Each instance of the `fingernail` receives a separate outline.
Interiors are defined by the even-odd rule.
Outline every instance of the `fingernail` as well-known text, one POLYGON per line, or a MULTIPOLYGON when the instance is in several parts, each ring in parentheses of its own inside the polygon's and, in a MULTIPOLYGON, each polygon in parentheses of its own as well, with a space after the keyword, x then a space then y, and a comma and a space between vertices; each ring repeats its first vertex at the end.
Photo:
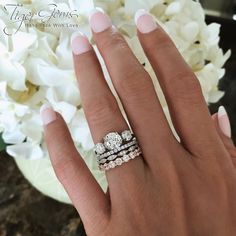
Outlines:
POLYGON ((101 8, 96 8, 90 13, 89 22, 90 20, 90 25, 92 29, 95 33, 99 33, 111 27, 112 25, 111 19, 108 16, 101 8))
POLYGON ((227 137, 231 138, 231 127, 228 115, 224 107, 225 106, 220 106, 218 112, 218 118, 219 126, 221 130, 227 137))
POLYGON ((157 25, 154 19, 146 10, 142 9, 141 9, 137 11, 135 15, 135 22, 139 31, 142 33, 149 33, 153 31, 157 28, 157 25))
POLYGON ((45 104, 41 107, 40 112, 42 119, 44 125, 47 125, 56 120, 57 118, 55 111, 53 109, 50 104, 45 104))
POLYGON ((90 51, 92 48, 91 44, 90 44, 88 39, 83 33, 79 32, 76 32, 72 34, 71 39, 71 44, 72 50, 75 55, 79 55, 84 53, 90 51))

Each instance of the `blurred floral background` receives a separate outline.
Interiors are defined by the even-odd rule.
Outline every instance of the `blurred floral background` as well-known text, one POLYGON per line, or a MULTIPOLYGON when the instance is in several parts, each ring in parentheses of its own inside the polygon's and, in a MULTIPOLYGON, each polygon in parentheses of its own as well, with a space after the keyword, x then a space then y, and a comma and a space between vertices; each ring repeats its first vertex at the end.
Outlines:
MULTIPOLYGON (((49 101, 57 111, 61 113, 67 122, 70 128, 79 150, 83 153, 87 163, 101 185, 106 190, 105 176, 97 170, 91 153, 92 143, 83 114, 79 94, 77 90, 70 56, 69 41, 72 30, 64 30, 48 28, 45 32, 31 27, 27 29, 22 27, 20 32, 9 38, 3 31, 7 24, 9 30, 10 26, 2 5, 0 9, 1 18, 0 23, 0 67, 0 127, 3 139, 0 156, 0 236, 29 235, 37 236, 62 235, 85 235, 82 224, 77 213, 72 206, 64 204, 47 197, 34 188, 32 184, 43 193, 63 202, 69 202, 67 195, 61 189, 61 185, 55 183, 55 178, 49 164, 45 145, 42 139, 42 129, 39 114, 39 108, 44 102, 49 101), (23 45, 19 44, 19 38, 26 39, 23 45), (18 64, 10 64, 12 57, 18 64), (44 78, 50 78, 57 78, 50 81, 44 78), (67 89, 62 94, 62 87, 67 89), (47 159, 42 164, 41 158, 47 159)), ((184 57, 197 75, 201 83, 206 100, 212 113, 216 112, 219 105, 224 105, 229 113, 235 138, 236 104, 236 73, 235 60, 236 54, 235 37, 231 32, 236 29, 234 1, 216 1, 206 0, 202 1, 206 14, 206 23, 201 7, 196 8, 195 1, 188 0, 182 1, 140 1, 141 6, 134 5, 134 1, 127 1, 124 8, 124 1, 113 1, 96 1, 98 6, 103 7, 112 17, 115 24, 124 35, 133 50, 140 61, 154 78, 152 71, 150 67, 138 45, 134 30, 133 15, 137 7, 146 8, 152 12, 171 36, 184 57), (182 2, 182 9, 178 6, 177 2, 182 2), (230 58, 224 67, 225 62, 231 54, 230 58), (221 23, 221 30, 218 24, 211 22, 221 23), (194 6, 195 14, 191 14, 194 6), (183 21, 183 13, 186 17, 183 21)), ((91 34, 86 19, 87 12, 94 6, 88 0, 84 6, 81 1, 54 1, 58 3, 67 2, 71 8, 80 9, 82 18, 80 18, 80 29, 91 38, 91 34)), ((165 110, 165 102, 160 91, 158 84, 155 84, 159 96, 165 110)), ((32 7, 39 10, 42 6, 41 1, 33 1, 32 7)), ((28 5, 32 1, 17 1, 28 5)), ((109 83, 109 76, 103 67, 106 78, 109 83)), ((16 25, 11 30, 17 29, 20 25, 16 25)), ((2 1, 6 4, 13 1, 2 1)))

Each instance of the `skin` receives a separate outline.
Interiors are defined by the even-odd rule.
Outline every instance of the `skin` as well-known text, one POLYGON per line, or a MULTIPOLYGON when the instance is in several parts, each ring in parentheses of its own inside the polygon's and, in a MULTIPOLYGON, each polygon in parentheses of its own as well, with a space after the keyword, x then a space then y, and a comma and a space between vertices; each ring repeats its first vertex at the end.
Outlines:
MULTIPOLYGON (((74 145, 67 127, 61 116, 57 112, 57 120, 45 126, 45 137, 52 162, 56 175, 67 191, 83 222, 88 236, 139 236, 143 235, 156 236, 183 235, 200 236, 231 236, 236 234, 236 176, 235 163, 236 152, 232 140, 224 136, 219 127, 215 114, 212 119, 203 97, 200 85, 194 74, 185 62, 166 33, 159 26, 155 31, 146 34, 138 33, 141 44, 158 78, 166 98, 174 126, 181 140, 179 143, 173 135, 164 115, 149 75, 139 63, 120 34, 112 27, 100 33, 94 33, 94 39, 105 62, 115 88, 123 105, 129 121, 142 149, 143 155, 121 166, 106 172, 109 188, 108 193, 103 192, 90 172, 74 145)), ((77 75, 83 106, 93 139, 95 143, 100 142, 103 136, 108 133, 114 131, 120 132, 128 128, 127 124, 120 111, 116 101, 105 81, 95 51, 91 50, 80 55, 74 55, 75 70, 77 75)))

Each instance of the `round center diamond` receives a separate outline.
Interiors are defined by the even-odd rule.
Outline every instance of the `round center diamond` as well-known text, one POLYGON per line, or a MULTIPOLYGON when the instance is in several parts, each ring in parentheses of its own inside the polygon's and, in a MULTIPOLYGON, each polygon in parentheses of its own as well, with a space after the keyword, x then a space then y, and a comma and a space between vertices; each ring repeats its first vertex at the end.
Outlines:
POLYGON ((122 143, 122 139, 120 135, 118 133, 114 132, 113 133, 109 133, 109 134, 105 136, 104 141, 104 145, 108 150, 112 150, 120 147, 122 143))

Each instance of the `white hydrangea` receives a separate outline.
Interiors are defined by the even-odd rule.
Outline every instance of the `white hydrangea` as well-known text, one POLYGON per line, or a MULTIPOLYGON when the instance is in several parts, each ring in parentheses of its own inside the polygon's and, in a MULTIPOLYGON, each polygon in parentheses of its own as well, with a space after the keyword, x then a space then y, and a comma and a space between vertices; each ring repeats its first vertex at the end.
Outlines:
MULTIPOLYGON (((51 103, 55 110, 62 114, 71 132, 74 141, 79 151, 83 153, 87 164, 101 185, 105 186, 104 175, 98 171, 95 157, 91 159, 92 140, 84 114, 74 72, 70 44, 71 34, 79 28, 41 27, 27 27, 24 23, 19 27, 20 22, 14 24, 4 7, 0 4, 0 73, 1 77, 0 84, 0 130, 6 143, 10 144, 7 148, 7 152, 17 159, 22 158, 31 160, 48 158, 48 154, 43 137, 43 130, 39 112, 41 105, 47 102, 51 103), (7 29, 11 32, 19 31, 11 36, 7 36, 3 31, 7 29)), ((66 11, 72 9, 78 9, 79 17, 70 19, 68 23, 80 25, 79 29, 92 40, 92 34, 88 22, 88 14, 95 6, 102 7, 111 17, 114 24, 124 36, 140 62, 145 65, 145 69, 149 72, 152 78, 162 105, 168 116, 168 109, 159 85, 150 64, 145 56, 137 38, 135 24, 133 19, 136 11, 141 8, 148 10, 157 20, 168 33, 185 59, 197 76, 201 84, 204 95, 207 102, 216 102, 222 97, 223 92, 219 91, 217 86, 219 81, 223 76, 225 72, 222 67, 230 55, 230 50, 224 55, 222 49, 219 48, 219 35, 220 25, 214 23, 206 26, 203 9, 198 1, 186 0, 113 0, 106 1, 100 0, 56 0, 52 1, 30 0, 11 0, 6 3, 20 3, 24 4, 21 10, 26 12, 30 10, 34 12, 44 9, 50 12, 48 4, 57 4, 57 8, 66 11)), ((102 64, 106 79, 114 92, 110 78, 103 61, 95 45, 94 47, 102 64)))

